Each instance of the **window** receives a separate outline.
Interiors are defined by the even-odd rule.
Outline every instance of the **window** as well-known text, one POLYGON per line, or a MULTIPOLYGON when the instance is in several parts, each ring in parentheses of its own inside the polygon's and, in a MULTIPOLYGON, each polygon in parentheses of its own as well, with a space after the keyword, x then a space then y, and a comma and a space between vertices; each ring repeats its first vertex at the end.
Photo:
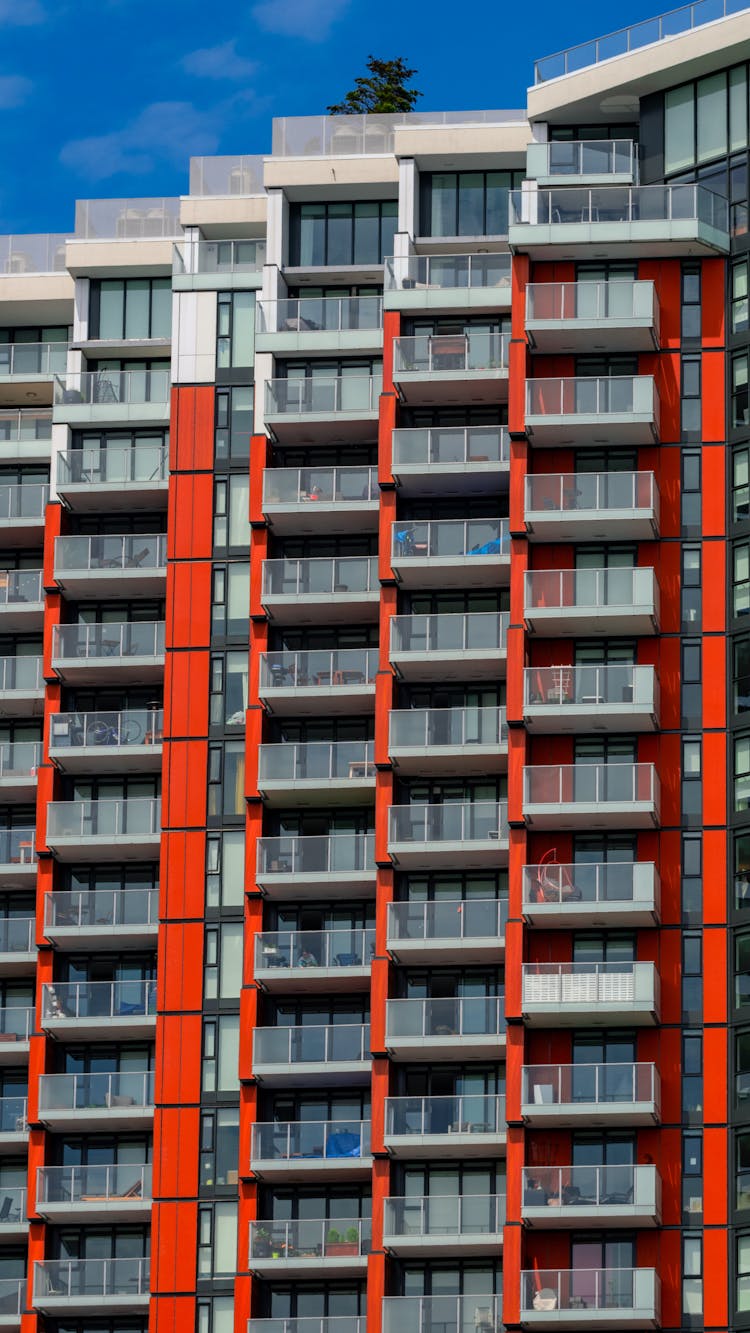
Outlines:
POLYGON ((686 355, 681 358, 681 431, 683 439, 701 439, 701 359, 699 355, 686 355))
POLYGON ((239 1106, 218 1108, 213 1111, 206 1111, 201 1114, 201 1150, 200 1183, 202 1189, 212 1192, 218 1188, 225 1188, 236 1192, 238 1184, 239 1138, 239 1106))
POLYGON ((217 346, 216 365, 218 370, 253 367, 255 316, 255 293, 250 291, 219 292, 217 299, 217 346))
POLYGON ((689 1215, 695 1223, 702 1213, 703 1173, 703 1147, 702 1134, 697 1132, 683 1134, 682 1149, 683 1193, 682 1203, 683 1213, 689 1215))
POLYGON ((735 522, 746 520, 750 515, 750 450, 746 447, 734 449, 732 459, 732 478, 733 518, 735 522))
POLYGON ((701 534, 701 458, 699 450, 684 449, 681 456, 682 483, 681 490, 681 519, 683 534, 696 536, 701 534))
POLYGON ((248 460, 250 455, 250 439, 253 429, 254 389, 250 386, 238 386, 233 388, 217 389, 216 395, 215 450, 216 460, 248 460))
POLYGON ((683 343, 688 342, 699 342, 701 335, 701 270, 700 265, 690 264, 683 264, 681 279, 681 335, 683 343))
POLYGON ((702 1071, 702 1034, 693 1032, 684 1032, 682 1043, 682 1100, 683 1117, 687 1124, 702 1119, 703 1090, 702 1071))
POLYGON ((681 719, 683 728, 701 726, 702 712, 702 650, 700 640, 684 639, 682 645, 681 704, 681 719))
POLYGON ((684 934, 682 943, 683 959, 682 996, 682 1021, 690 1023, 701 1021, 703 1000, 702 985, 702 936, 697 934, 684 934))
POLYGON ((134 339, 169 339, 171 332, 172 297, 170 278, 134 278, 92 281, 90 287, 89 338, 116 341, 134 339))
POLYGON ((232 1295, 222 1295, 207 1299, 199 1299, 197 1307, 198 1314, 197 1325, 197 1333, 233 1333, 234 1325, 234 1299, 232 1295))
POLYGON ((737 1236, 737 1274, 736 1301, 737 1311, 741 1313, 750 1312, 750 1234, 737 1236))
POLYGON ((508 231, 508 196, 510 190, 520 184, 524 177, 524 171, 467 171, 459 172, 423 173, 420 178, 420 232, 426 236, 481 236, 485 235, 506 236, 508 231))
POLYGON ((732 265, 731 276, 731 329, 733 333, 746 332, 750 326, 748 315, 748 259, 744 258, 732 265))
POLYGON ((747 427, 750 421, 748 390, 748 351, 733 355, 731 362, 731 425, 735 428, 747 427))
POLYGON ((209 833, 207 840, 206 903, 208 909, 225 909, 242 908, 244 901, 244 891, 245 871, 244 867, 245 847, 244 830, 226 830, 221 833, 209 833))
POLYGON ((735 1201, 736 1208, 740 1210, 750 1209, 750 1132, 745 1131, 737 1134, 735 1142, 735 1182, 736 1186, 735 1201))
POLYGON ((683 1237, 683 1267, 682 1300, 683 1314, 687 1316, 702 1315, 703 1306, 702 1235, 685 1233, 683 1237))
POLYGON ((750 1004, 750 934, 742 933, 735 937, 735 962, 734 966, 735 976, 735 1008, 742 1008, 750 1004))
POLYGON ((235 549, 244 553, 249 550, 250 542, 249 499, 249 476, 244 473, 235 473, 223 478, 217 478, 215 485, 214 510, 214 548, 235 549))
POLYGON ((750 1032, 747 1031, 737 1034, 735 1050, 735 1090, 736 1100, 743 1113, 747 1113, 750 1097, 750 1032))
POLYGON ((682 552, 682 580, 681 603, 681 617, 683 629, 688 629, 694 633, 700 627, 701 611, 701 550, 699 546, 689 546, 685 545, 682 552))
POLYGON ((239 1015, 223 1014, 215 1017, 204 1019, 203 1038, 203 1054, 202 1087, 204 1093, 239 1092, 239 1015))
POLYGON ((735 543, 733 551, 733 613, 735 617, 746 615, 750 612, 750 542, 735 543))
POLYGON ((242 983, 243 955, 243 922, 224 922, 219 925, 206 927, 204 965, 204 1001, 239 1000, 242 983))
POLYGON ((237 1270, 237 1220, 238 1207, 237 1203, 225 1201, 199 1207, 198 1235, 198 1276, 210 1276, 216 1274, 225 1274, 233 1276, 237 1270))
POLYGON ((209 817, 233 820, 237 817, 245 817, 245 740, 233 740, 209 746, 208 769, 208 813, 209 817))
POLYGON ((211 675, 210 724, 226 727, 244 726, 248 699, 248 677, 249 657, 247 651, 239 650, 220 654, 213 654, 211 658, 211 675))
POLYGON ((727 153, 727 82, 726 73, 722 72, 699 80, 696 87, 697 95, 697 161, 705 161, 727 153))
POLYGON ((290 211, 290 267, 381 265, 393 252, 393 241, 398 221, 398 204, 396 200, 292 204, 290 211))
POLYGON ((694 85, 688 84, 667 92, 665 96, 665 144, 664 165, 665 173, 677 172, 693 165, 695 158, 694 85))
POLYGON ((750 734, 735 739, 734 746, 734 812, 747 812, 750 807, 750 734))
POLYGON ((684 737, 682 743, 682 809, 683 817, 690 816, 700 816, 702 808, 702 784, 701 780, 702 766, 701 739, 694 737, 684 737))
POLYGON ((214 566, 213 578, 212 634, 219 636, 240 637, 247 640, 249 633, 249 615, 250 585, 249 562, 239 562, 231 564, 214 566))
POLYGON ((702 924, 702 840, 699 834, 683 834, 682 841, 682 921, 684 926, 702 924))

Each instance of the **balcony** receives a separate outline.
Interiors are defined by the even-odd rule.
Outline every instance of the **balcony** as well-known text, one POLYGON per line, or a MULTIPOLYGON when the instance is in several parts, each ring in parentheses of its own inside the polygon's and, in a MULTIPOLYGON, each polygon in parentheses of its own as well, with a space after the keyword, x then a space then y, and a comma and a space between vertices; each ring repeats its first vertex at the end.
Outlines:
POLYGON ((342 832, 327 835, 293 835, 259 838, 256 883, 266 897, 278 900, 312 899, 318 902, 322 893, 327 897, 358 899, 374 897, 376 874, 374 851, 374 833, 342 832))
POLYGON ((65 1224, 78 1223, 149 1221, 152 1204, 151 1166, 146 1164, 114 1163, 106 1165, 45 1166, 37 1170, 36 1213, 48 1220, 65 1224))
POLYGON ((614 472, 616 473, 536 474, 526 477, 525 526, 530 539, 551 542, 625 539, 636 541, 651 541, 659 536, 659 495, 652 472, 614 472))
POLYGON ((555 183, 575 186, 588 185, 630 185, 637 183, 638 169, 637 144, 631 139, 532 142, 527 147, 527 177, 541 186, 555 183))
POLYGON ((121 623, 91 622, 54 626, 52 640, 52 668, 63 682, 74 684, 122 684, 130 682, 147 683, 163 680, 165 655, 165 622, 130 621, 121 623))
POLYGON ((547 1065, 525 1066, 523 1070, 521 1115, 526 1123, 536 1126, 576 1127, 605 1126, 646 1126, 658 1123, 660 1116, 660 1082, 657 1067, 649 1063, 601 1063, 603 1064, 547 1065))
POLYGON ((131 709, 122 711, 82 713, 53 713, 50 718, 49 755, 61 772, 73 773, 161 771, 163 715, 162 709, 131 709))
POLYGON ((389 755, 394 766, 403 774, 450 773, 478 774, 507 770, 508 744, 505 709, 493 707, 392 710, 389 715, 389 755))
POLYGON ((490 1157, 504 1154, 506 1142, 506 1116, 505 1097, 500 1095, 469 1094, 461 1096, 414 1097, 386 1097, 384 1143, 391 1157, 410 1159, 461 1159, 471 1157, 490 1157))
POLYGON ((88 1131, 138 1130, 147 1129, 153 1121, 154 1107, 154 1072, 127 1069, 120 1072, 101 1072, 86 1074, 44 1074, 39 1077, 39 1121, 53 1131, 80 1133, 88 1131))
POLYGON ((506 652, 506 639, 509 620, 507 613, 472 612, 464 614, 445 613, 395 616, 391 619, 390 644, 390 659, 398 677, 410 681, 436 681, 457 680, 463 682, 488 679, 495 680, 502 675, 506 652))
POLYGON ((373 712, 375 704, 375 681, 379 666, 379 650, 375 648, 342 649, 302 651, 283 651, 259 654, 259 697, 269 713, 285 716, 298 715, 307 716, 373 712))
POLYGON ((531 283, 526 288, 526 330, 532 351, 561 355, 572 352, 652 352, 659 347, 659 305, 653 282, 613 279, 609 281, 589 281, 566 283, 531 283))
MULTIPOLYGON (((25 1187, 0 1187, 0 1243, 10 1241, 26 1241, 29 1229, 27 1206, 27 1191, 25 1187)), ((0 1330, 4 1327, 2 1320, 5 1312, 2 1303, 2 1288, 0 1285, 0 1330)), ((13 1327, 20 1327, 17 1323, 13 1327)))
POLYGON ((283 624, 375 622, 379 616, 380 588, 377 558, 368 556, 345 556, 336 558, 322 557, 303 559, 273 559, 263 561, 261 603, 269 618, 283 624))
POLYGON ((527 1226, 545 1229, 576 1228, 588 1225, 596 1227, 653 1227, 661 1224, 661 1179, 654 1165, 608 1165, 604 1166, 525 1167, 522 1180, 522 1220, 527 1226))
POLYGON ((47 807, 47 845, 59 861, 145 859, 158 859, 161 836, 161 804, 158 798, 111 799, 50 802, 47 807))
POLYGON ((326 352, 344 354, 361 352, 375 354, 383 349, 383 298, 374 295, 319 297, 310 295, 299 298, 257 302, 256 350, 281 356, 326 352))
POLYGON ((456 1251, 472 1255, 495 1254, 502 1248, 506 1195, 467 1194, 463 1195, 390 1197, 384 1200, 383 1232, 383 1247, 389 1253, 398 1257, 445 1256, 456 1257, 456 1251))
POLYGON ((164 595, 166 580, 166 536, 161 534, 121 535, 102 534, 94 536, 78 536, 56 537, 54 547, 54 578, 59 588, 74 599, 109 597, 156 597, 164 595))
POLYGON ((158 934, 159 906, 159 889, 120 889, 97 888, 92 890, 55 891, 44 895, 45 917, 44 935, 58 950, 79 952, 83 949, 141 949, 149 943, 155 947, 158 934))
MULTIPOLYGON (((173 291, 252 289, 261 287, 263 267, 266 261, 266 239, 240 238, 234 239, 183 241, 173 246, 173 291)), ((192 158, 191 162, 212 160, 192 158)), ((263 182, 258 182, 259 190, 263 182)))
POLYGON ((55 377, 54 421, 81 428, 93 425, 134 426, 165 426, 169 423, 170 403, 170 374, 169 363, 162 367, 139 370, 110 370, 88 371, 55 377))
POLYGON ((507 823, 507 802, 479 801, 474 803, 416 804, 391 807, 389 812, 388 851, 393 863, 401 869, 460 868, 494 868, 507 863, 509 846, 509 831, 507 823))
POLYGON ((12 569, 0 571, 0 633, 29 632, 41 631, 44 611, 44 594, 41 569, 12 569))
POLYGON ((453 963, 463 954, 473 962, 479 960, 497 962, 505 947, 505 930, 508 914, 508 898, 469 898, 448 900, 391 902, 387 909, 387 950, 398 963, 430 964, 453 963))
POLYGON ((8 461, 26 463, 47 463, 50 457, 52 416, 50 408, 0 408, 0 440, 2 444, 3 458, 8 461))
MULTIPOLYGON (((34 544, 41 544, 43 538, 45 510, 49 497, 49 486, 45 484, 24 483, 13 485, 0 485, 0 547, 13 547, 34 544)), ((0 448, 4 443, 0 435, 0 448)), ((4 462, 6 456, 3 449, 4 462)))
POLYGON ((657 442, 659 434, 659 402, 653 376, 578 377, 530 379, 526 381, 526 434, 530 444, 541 446, 648 446, 657 442))
POLYGON ((9 1278, 0 1280, 0 1330, 8 1330, 17 1333, 21 1326, 22 1315, 26 1307, 26 1298, 27 1282, 26 1278, 9 1278))
POLYGON ((37 772, 43 757, 42 741, 0 742, 0 799, 7 803, 28 802, 34 803, 38 781, 37 772))
POLYGON ((262 744, 258 752, 258 788, 266 800, 284 803, 298 801, 302 804, 359 803, 374 800, 376 774, 373 741, 322 742, 262 744))
POLYGON ((552 667, 532 667, 524 669, 524 721, 528 731, 535 734, 609 732, 648 732, 657 730, 660 704, 659 684, 654 667, 619 664, 552 667))
POLYGON ((0 1067, 24 1065, 28 1063, 30 1048, 30 1037, 34 1029, 34 1007, 28 1005, 14 1004, 12 997, 0 1011, 0 1067))
POLYGON ((39 715, 43 712, 44 686, 41 657, 30 656, 0 657, 0 717, 26 717, 39 715))
POLYGON ((57 491, 67 508, 77 512, 161 509, 166 507, 169 476, 169 449, 158 444, 139 443, 135 448, 111 446, 105 449, 84 447, 57 454, 57 491))
POLYGON ((352 1316, 288 1317, 249 1319, 247 1326, 247 1333, 366 1333, 366 1316, 352 1316))
POLYGON ((375 930, 344 926, 321 931, 291 931, 263 932, 255 936, 255 956, 254 979, 264 990, 300 993, 369 990, 370 967, 375 948, 375 930))
POLYGON ((576 187, 510 191, 509 243, 512 250, 523 252, 538 260, 586 258, 593 252, 605 259, 656 258, 726 254, 729 249, 728 200, 697 184, 633 186, 611 184, 590 188, 576 187))
POLYGON ((4 916, 0 921, 0 977, 6 978, 15 976, 34 975, 37 959, 35 919, 31 917, 4 916))
POLYGON ((108 1314, 147 1310, 150 1298, 149 1285, 149 1260, 145 1258, 49 1260, 34 1263, 33 1294, 33 1308, 45 1314, 100 1313, 104 1307, 108 1314))
POLYGON ((497 996, 444 997, 432 999, 392 999, 386 1001, 386 1047, 393 1060, 444 1061, 454 1058, 498 1060, 502 1058, 506 1042, 504 1007, 504 993, 497 996))
POLYGON ((599 569, 531 570, 525 576, 525 622, 529 633, 550 637, 609 635, 652 635, 659 630, 659 590, 653 567, 612 567, 599 569))
POLYGON ((266 381, 265 423, 277 439, 300 443, 376 439, 380 395, 382 388, 381 374, 364 374, 360 372, 349 375, 326 377, 316 375, 305 378, 279 378, 266 381))
POLYGON ((659 976, 652 962, 566 963, 530 963, 522 965, 522 1014, 527 1026, 556 1027, 599 1025, 619 1026, 653 1025, 658 1022, 660 1003, 659 976))
POLYGON ((253 1035, 253 1075, 261 1082, 273 1087, 285 1087, 369 1085, 371 1075, 370 1032, 368 1023, 352 1022, 319 1026, 257 1027, 253 1035))
POLYGON ((274 532, 298 534, 377 530, 379 503, 379 492, 376 468, 353 466, 349 467, 315 467, 266 469, 263 475, 263 513, 274 532))
POLYGON ((36 828, 25 826, 0 829, 0 890, 4 891, 18 889, 33 890, 36 883, 37 862, 36 843, 36 828))
POLYGON ((294 1221, 251 1221, 248 1266, 252 1274, 279 1280, 290 1278, 306 1278, 365 1277, 371 1242, 371 1225, 369 1219, 353 1219, 349 1217, 338 1221, 334 1219, 317 1219, 294 1221))
POLYGON ((67 367, 68 341, 3 343, 0 347, 0 406, 18 406, 21 402, 26 407, 47 405, 52 402, 52 380, 60 375, 64 375, 67 367))
POLYGON ((538 829, 650 828, 658 827, 660 818, 660 789, 659 778, 654 765, 627 762, 599 763, 580 762, 572 765, 541 765, 524 768, 523 816, 527 827, 538 829))
POLYGON ((469 399, 473 402, 498 403, 507 397, 509 335, 484 329, 470 330, 461 334, 424 334, 396 337, 393 342, 393 379, 402 401, 408 404, 462 404, 469 399))
POLYGON ((509 440, 506 426, 436 426, 421 428, 400 428, 393 431, 391 470, 401 495, 483 495, 498 491, 505 484, 509 473, 509 440))
POLYGON ((655 865, 650 862, 620 862, 564 864, 549 861, 542 864, 525 866, 523 872, 523 916, 528 925, 538 925, 544 928, 574 929, 580 926, 650 927, 659 923, 660 907, 660 881, 655 865))
POLYGON ((255 1123, 251 1128, 250 1168, 254 1175, 262 1179, 281 1182, 316 1183, 325 1179, 333 1182, 360 1178, 369 1180, 372 1167, 370 1144, 370 1122, 343 1119, 326 1121, 283 1122, 255 1123))
POLYGON ((577 1330, 583 1327, 594 1329, 654 1329, 660 1325, 660 1294, 659 1279, 654 1269, 610 1269, 536 1270, 521 1272, 521 1325, 577 1330))
POLYGON ((507 519, 480 519, 458 520, 449 519, 406 523, 397 520, 392 527, 391 567, 398 582, 405 588, 474 588, 495 587, 500 583, 508 583, 510 576, 510 540, 507 519))
POLYGON ((475 310, 496 312, 501 308, 511 307, 510 255, 503 253, 470 253, 398 256, 385 259, 384 304, 386 309, 407 312, 428 311, 438 313, 466 312, 475 310))
POLYGON ((128 979, 121 981, 89 981, 45 983, 42 990, 42 1029, 61 1040, 93 1040, 108 1035, 114 1040, 150 1036, 156 1031, 156 982, 149 980, 128 979))
POLYGON ((382 1333, 435 1333, 503 1333, 502 1296, 482 1295, 453 1296, 455 1295, 384 1297, 382 1306, 382 1333))

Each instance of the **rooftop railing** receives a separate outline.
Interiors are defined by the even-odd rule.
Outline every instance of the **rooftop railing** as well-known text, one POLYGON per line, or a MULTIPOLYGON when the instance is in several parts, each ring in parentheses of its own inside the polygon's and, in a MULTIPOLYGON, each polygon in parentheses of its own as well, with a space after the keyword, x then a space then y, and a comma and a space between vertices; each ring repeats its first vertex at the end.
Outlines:
POLYGON ((48 813, 47 830, 49 839, 61 839, 85 840, 91 838, 112 838, 122 836, 158 836, 161 830, 161 804, 158 798, 134 797, 129 799, 77 800, 49 802, 47 809, 48 813))
POLYGON ((251 1134, 251 1160, 280 1161, 295 1159, 313 1160, 326 1159, 333 1161, 367 1157, 370 1153, 370 1122, 347 1119, 334 1119, 297 1122, 277 1121, 253 1124, 251 1134))
POLYGON ((508 519, 438 519, 404 524, 403 520, 392 523, 392 558, 393 562, 412 559, 483 557, 507 556, 511 552, 508 519))
POLYGON ((624 321, 638 320, 651 321, 658 333, 659 321, 659 306, 653 281, 614 279, 610 281, 587 281, 564 283, 531 283, 526 288, 526 315, 527 325, 537 321, 566 323, 577 320, 592 321, 596 320, 609 321, 615 329, 624 321))
POLYGON ((257 304, 257 329, 259 333, 345 332, 382 329, 382 297, 362 295, 345 297, 307 297, 269 301, 262 301, 257 304))
POLYGON ((443 613, 394 616, 391 620, 390 652, 393 656, 408 653, 498 651, 504 650, 509 618, 508 613, 471 612, 467 613, 443 613))
POLYGON ((495 426, 437 426, 418 428, 398 428, 392 432, 393 468, 462 464, 509 463, 509 440, 507 427, 495 426))
POLYGON ((484 801, 437 804, 416 804, 391 807, 389 813, 389 843, 468 842, 507 838, 507 801, 484 801))
POLYGON ((550 862, 524 866, 522 879, 524 904, 557 905, 584 903, 594 906, 608 904, 615 906, 651 902, 654 896, 655 870, 653 863, 643 862, 612 861, 605 863, 564 863, 550 862))
POLYGON ((317 596, 375 593, 380 588, 377 557, 364 556, 345 556, 341 557, 318 557, 307 559, 273 559, 263 561, 262 592, 264 596, 317 596))
POLYGON ((86 486, 108 485, 124 487, 152 482, 167 481, 169 476, 169 449, 159 445, 139 444, 136 448, 111 446, 104 448, 84 447, 57 454, 57 486, 62 487, 69 485, 86 486))
POLYGON ((369 1253, 371 1238, 371 1220, 346 1217, 337 1220, 335 1213, 332 1218, 291 1221, 258 1221, 250 1223, 249 1263, 259 1259, 278 1260, 283 1273, 284 1262, 291 1259, 316 1259, 320 1261, 344 1257, 364 1257, 369 1253))
POLYGON ((317 1026, 259 1027, 254 1030, 254 1061, 256 1065, 289 1065, 303 1063, 326 1064, 334 1062, 368 1062, 370 1058, 370 1033, 369 1024, 351 1022, 317 1026))
POLYGON ((149 1164, 112 1163, 91 1165, 47 1166, 39 1168, 37 1174, 37 1204, 106 1204, 143 1202, 151 1200, 152 1184, 152 1170, 149 1164))
POLYGON ((465 373, 489 370, 508 370, 509 334, 481 331, 459 334, 423 334, 412 336, 400 336, 393 339, 394 359, 394 375, 401 373, 465 373))
POLYGON ((389 750, 454 747, 495 747, 507 741, 506 709, 497 707, 458 707, 450 708, 410 709, 394 710, 390 712, 389 750))
POLYGON ((266 381, 265 415, 277 415, 328 414, 338 412, 376 412, 382 385, 381 375, 359 374, 327 377, 279 378, 266 381))
POLYGON ((540 511, 545 519, 557 514, 586 514, 612 510, 635 513, 642 510, 658 512, 658 495, 653 472, 626 472, 530 474, 526 478, 525 508, 527 513, 540 511))
POLYGON ((53 626, 52 660, 64 661, 103 660, 137 657, 163 658, 165 647, 165 622, 146 622, 134 621, 121 623, 95 622, 53 626))
POLYGON ((448 126, 489 124, 494 125, 526 120, 524 110, 451 111, 337 116, 318 116, 273 118, 272 153, 274 157, 382 154, 392 153, 395 142, 395 132, 398 127, 415 128, 444 125, 448 126))
POLYGON ((637 186, 609 185, 590 187, 547 188, 530 191, 512 190, 509 195, 510 225, 531 224, 551 225, 686 222, 701 223, 721 233, 728 233, 729 217, 727 199, 698 184, 637 186))
POLYGON ((358 503, 378 500, 379 496, 377 468, 363 466, 325 467, 307 466, 303 468, 270 468, 265 470, 263 476, 263 505, 292 505, 314 503, 358 503))
POLYGON ((324 649, 298 652, 288 651, 260 654, 260 690, 299 688, 345 688, 355 686, 374 685, 378 669, 379 651, 376 647, 328 650, 324 649))
POLYGON ((145 571, 166 570, 167 539, 165 534, 149 534, 127 535, 99 534, 94 536, 64 536, 55 538, 54 549, 54 563, 55 573, 102 571, 145 571))
POLYGON ((122 981, 88 981, 45 983, 42 990, 42 1018, 44 1023, 53 1023, 60 1020, 85 1018, 110 1019, 114 1020, 135 1017, 154 1017, 156 1013, 156 981, 130 979, 122 981))
POLYGON ((255 938, 255 971, 273 969, 284 971, 290 969, 309 968, 312 978, 316 968, 368 967, 374 954, 375 937, 374 929, 343 926, 320 931, 292 930, 259 933, 255 938))
POLYGON ((176 243, 173 248, 173 272, 180 275, 188 273, 205 274, 260 273, 266 260, 266 243, 264 239, 243 239, 205 240, 176 243))
POLYGON ((0 275, 15 276, 31 273, 49 273, 66 271, 66 234, 21 234, 21 235, 0 235, 0 275))
POLYGON ((313 742, 303 743, 267 743, 259 745, 258 780, 260 787, 266 782, 303 782, 324 784, 329 781, 375 779, 374 744, 370 741, 313 742))
POLYGON ((170 371, 168 366, 133 371, 113 369, 89 371, 55 377, 54 399, 55 405, 93 405, 110 406, 120 404, 166 404, 169 398, 170 384, 170 371))
POLYGON ((386 1001, 386 1040, 415 1037, 484 1036, 501 1038, 505 1035, 504 992, 496 996, 444 997, 433 999, 392 999, 386 1001))
POLYGON ((136 745, 154 745, 161 742, 163 730, 163 711, 159 709, 130 709, 121 711, 81 713, 77 712, 52 714, 50 721, 50 752, 64 751, 87 747, 119 748, 136 745))
POLYGON ((504 938, 508 914, 508 898, 485 898, 453 899, 428 902, 411 901, 388 903, 387 936, 389 944, 396 947, 402 942, 429 944, 434 941, 499 940, 504 938))
POLYGON ((0 443, 9 442, 26 443, 51 440, 52 428, 52 411, 47 408, 27 408, 21 409, 11 408, 9 409, 0 409, 0 443))
POLYGON ((506 1196, 476 1193, 468 1195, 390 1196, 384 1200, 383 1232, 385 1236, 412 1240, 416 1238, 435 1239, 452 1236, 469 1237, 495 1236, 502 1230, 505 1220, 506 1196))
POLYGON ((77 200, 75 212, 75 239, 106 239, 174 238, 181 236, 182 230, 179 220, 180 198, 162 198, 153 198, 77 200))
POLYGON ((191 196, 263 195, 265 191, 263 183, 263 155, 227 155, 217 156, 190 157, 189 192, 191 196))
POLYGON ((506 1124, 505 1095, 464 1094, 453 1096, 418 1097, 410 1096, 387 1097, 385 1105, 385 1137, 421 1137, 456 1134, 505 1132, 506 1124))
POLYGON ((134 929, 157 925, 159 918, 159 889, 117 889, 97 888, 90 890, 57 891, 45 895, 45 929, 79 930, 120 927, 134 929))
POLYGON ((149 1295, 149 1258, 84 1259, 36 1261, 34 1265, 33 1301, 36 1306, 51 1298, 56 1304, 84 1300, 88 1305, 95 1298, 105 1301, 115 1298, 147 1299, 149 1295))
POLYGON ((374 849, 374 833, 335 832, 329 835, 299 835, 289 834, 279 837, 266 837, 258 839, 258 873, 263 875, 328 874, 342 874, 367 871, 375 872, 374 849))
POLYGON ((0 343, 0 377, 12 376, 51 377, 66 372, 68 347, 67 341, 0 343))
POLYGON ((122 1071, 69 1074, 46 1074, 39 1077, 39 1112, 69 1111, 114 1110, 122 1108, 152 1108, 154 1103, 154 1071, 126 1069, 122 1071))
POLYGON ((44 690, 44 684, 42 670, 42 657, 28 656, 0 657, 0 694, 15 692, 26 693, 44 690))

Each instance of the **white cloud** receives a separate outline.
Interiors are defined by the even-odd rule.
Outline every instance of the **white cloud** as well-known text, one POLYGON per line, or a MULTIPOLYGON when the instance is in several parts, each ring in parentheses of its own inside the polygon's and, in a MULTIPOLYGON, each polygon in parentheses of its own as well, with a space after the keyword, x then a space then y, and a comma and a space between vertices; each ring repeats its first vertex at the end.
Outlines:
POLYGON ((201 111, 188 102, 163 102, 150 104, 133 120, 120 129, 106 134, 71 141, 64 145, 59 160, 90 180, 102 180, 119 173, 146 174, 164 163, 185 168, 190 155, 211 155, 217 151, 222 113, 220 109, 201 111))
POLYGON ((309 41, 318 42, 325 39, 334 23, 348 8, 350 0, 261 0, 251 11, 253 19, 266 31, 282 35, 299 37, 309 41))
POLYGON ((0 109, 7 109, 14 108, 25 102, 32 90, 33 85, 31 81, 21 76, 12 76, 0 76, 0 109))
POLYGON ((41 24, 45 19, 45 13, 39 0, 0 0, 0 25, 24 27, 41 24))
POLYGON ((231 39, 224 43, 216 46, 197 50, 185 55, 180 63, 187 73, 199 77, 218 80, 241 80, 253 77, 258 69, 257 63, 241 57, 236 50, 236 39, 231 39))

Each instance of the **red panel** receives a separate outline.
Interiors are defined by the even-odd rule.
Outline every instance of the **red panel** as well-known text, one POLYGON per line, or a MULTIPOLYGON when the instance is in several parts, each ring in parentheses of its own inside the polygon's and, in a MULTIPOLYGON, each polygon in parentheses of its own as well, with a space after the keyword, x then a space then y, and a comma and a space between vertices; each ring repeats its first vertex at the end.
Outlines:
POLYGON ((214 454, 214 385, 172 388, 170 443, 170 471, 212 470, 214 454))
POLYGON ((214 494, 214 479, 211 473, 173 475, 170 479, 169 492, 168 560, 210 559, 212 554, 214 494))
POLYGON ((724 631, 726 624, 726 549, 724 542, 709 541, 702 544, 702 616, 703 622, 702 626, 704 634, 724 631))
POLYGON ((180 830, 162 833, 162 851, 160 871, 160 919, 203 918, 205 893, 206 832, 201 830, 180 830))
POLYGON ((721 352, 703 352, 702 359, 702 439, 707 442, 724 440, 726 429, 725 396, 725 358, 721 352))
MULTIPOLYGON (((199 1014, 192 1015, 160 1015, 157 1027, 156 1052, 156 1101, 160 1103, 177 1104, 199 1103, 200 1097, 202 1030, 202 1020, 199 1014)), ((169 961, 166 966, 180 966, 180 960, 169 961)))
POLYGON ((202 740, 189 741, 169 741, 165 743, 162 770, 163 780, 162 817, 166 828, 205 827, 206 819, 206 793, 208 753, 207 741, 202 740))
POLYGON ((210 636, 211 583, 211 567, 209 562, 192 563, 186 562, 169 565, 167 573, 166 622, 166 641, 168 649, 191 648, 208 648, 210 636))
POLYGON ((197 1196, 199 1183, 198 1168, 200 1137, 200 1112, 198 1107, 163 1107, 156 1118, 154 1130, 153 1179, 154 1196, 167 1199, 190 1198, 197 1196))
POLYGON ((722 258, 703 259, 701 270, 702 340, 704 347, 723 347, 726 338, 725 317, 725 283, 726 263, 722 258))

